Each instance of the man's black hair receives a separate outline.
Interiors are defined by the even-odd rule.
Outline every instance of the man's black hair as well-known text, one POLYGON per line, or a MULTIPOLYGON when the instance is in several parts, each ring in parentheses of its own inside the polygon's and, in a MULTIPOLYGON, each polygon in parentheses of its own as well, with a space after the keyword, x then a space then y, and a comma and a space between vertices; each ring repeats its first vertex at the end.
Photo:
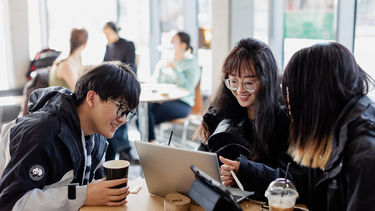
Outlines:
POLYGON ((88 91, 93 90, 99 95, 101 100, 106 100, 109 98, 115 99, 119 99, 126 102, 130 109, 134 109, 138 106, 139 102, 140 90, 140 85, 136 78, 136 76, 129 66, 119 62, 105 62, 95 67, 86 74, 80 78, 76 84, 75 90, 76 102, 77 106, 81 105, 84 101, 87 95, 88 91))

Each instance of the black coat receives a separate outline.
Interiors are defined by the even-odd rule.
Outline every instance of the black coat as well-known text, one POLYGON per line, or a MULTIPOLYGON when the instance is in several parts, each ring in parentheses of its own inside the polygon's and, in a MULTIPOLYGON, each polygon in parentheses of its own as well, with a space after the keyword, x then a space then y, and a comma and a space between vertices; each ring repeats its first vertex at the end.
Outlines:
MULTIPOLYGON (((0 180, 0 210, 11 210, 15 203, 27 194, 25 207, 31 206, 36 210, 49 210, 53 207, 60 209, 69 210, 68 208, 70 203, 74 205, 72 209, 76 209, 80 202, 85 200, 85 194, 86 190, 79 192, 77 189, 77 202, 74 200, 68 200, 67 191, 67 184, 78 184, 83 188, 84 173, 86 169, 86 158, 82 141, 82 132, 79 117, 76 108, 74 96, 70 90, 59 87, 50 87, 43 89, 38 89, 31 94, 30 99, 29 110, 31 114, 17 119, 16 124, 10 129, 9 142, 9 152, 11 158, 4 171, 0 180), (37 168, 40 169, 40 178, 36 177, 32 170, 37 168), (71 176, 68 172, 72 172, 71 176)), ((91 168, 89 181, 104 177, 101 165, 106 149, 106 138, 98 134, 95 134, 91 136, 94 140, 94 147, 91 154, 91 168)))
POLYGON ((262 154, 254 159, 245 152, 237 147, 228 147, 227 151, 223 153, 219 149, 228 145, 233 142, 242 144, 248 148, 250 152, 255 151, 259 151, 254 144, 254 131, 252 121, 245 117, 242 121, 225 119, 220 121, 222 117, 215 115, 210 111, 204 115, 204 119, 210 131, 211 135, 207 143, 202 143, 198 149, 204 151, 216 152, 220 151, 218 154, 233 160, 239 157, 240 165, 237 175, 245 189, 251 191, 255 192, 255 199, 260 200, 266 200, 264 193, 270 182, 277 178, 285 176, 284 170, 286 169, 288 162, 291 162, 290 172, 288 177, 294 184, 300 180, 304 181, 304 169, 292 161, 291 157, 287 154, 289 133, 289 118, 284 107, 280 107, 275 116, 275 127, 269 139, 264 141, 264 145, 268 146, 268 154, 262 154), (298 180, 293 180, 295 176, 298 180), (220 144, 214 143, 219 141, 220 144), (247 142, 246 145, 242 143, 247 142), (228 157, 228 152, 230 152, 228 157))
POLYGON ((275 114, 275 124, 274 129, 268 140, 262 140, 261 145, 257 144, 254 132, 254 122, 246 116, 241 118, 231 119, 225 118, 213 113, 212 109, 205 114, 203 118, 207 125, 211 135, 206 143, 201 143, 199 150, 204 151, 216 152, 221 155, 232 160, 238 158, 241 154, 250 159, 265 163, 273 167, 278 166, 278 161, 286 152, 288 148, 289 128, 289 118, 284 107, 279 107, 275 114), (224 151, 222 149, 231 144, 243 145, 248 149, 247 152, 235 146, 232 146, 224 151), (231 150, 231 154, 227 152, 231 150))
POLYGON ((334 131, 333 147, 331 156, 323 172, 317 174, 316 170, 310 170, 308 173, 308 181, 314 181, 306 185, 305 190, 298 190, 302 193, 307 192, 307 204, 311 210, 317 210, 322 211, 327 210, 348 210, 352 211, 365 210, 375 210, 375 128, 375 104, 370 98, 364 96, 359 99, 359 97, 352 99, 346 106, 339 116, 334 131))
POLYGON ((120 38, 118 41, 112 44, 106 46, 106 53, 105 51, 104 61, 120 61, 131 66, 131 67, 135 74, 137 71, 136 66, 135 61, 136 63, 135 47, 133 42, 120 38))
MULTIPOLYGON (((336 211, 347 210, 351 211, 366 210, 375 210, 375 181, 374 177, 375 173, 375 103, 366 96, 355 98, 351 100, 340 114, 335 126, 332 154, 324 170, 298 167, 295 163, 292 163, 292 167, 288 177, 295 185, 300 196, 299 202, 307 205, 310 210, 323 211, 336 211)), ((270 182, 276 178, 284 176, 285 162, 288 158, 280 160, 280 168, 273 169, 261 163, 257 163, 252 161, 248 161, 245 157, 241 157, 238 176, 246 189, 260 192, 265 189, 270 182)))

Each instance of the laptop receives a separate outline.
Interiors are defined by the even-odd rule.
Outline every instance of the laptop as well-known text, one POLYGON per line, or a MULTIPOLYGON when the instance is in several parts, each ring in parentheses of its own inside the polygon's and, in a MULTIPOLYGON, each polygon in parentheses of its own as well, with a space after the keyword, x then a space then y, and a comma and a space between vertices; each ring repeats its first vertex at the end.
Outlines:
MULTIPOLYGON (((163 197, 167 194, 173 192, 179 192, 187 195, 195 178, 195 174, 191 171, 190 166, 194 165, 203 171, 217 181, 221 183, 218 159, 216 153, 204 152, 178 148, 170 146, 162 145, 139 141, 135 141, 135 145, 148 189, 149 193, 163 197)), ((253 192, 242 191, 237 188, 228 188, 231 193, 235 196, 236 201, 240 201, 248 197, 253 192)))

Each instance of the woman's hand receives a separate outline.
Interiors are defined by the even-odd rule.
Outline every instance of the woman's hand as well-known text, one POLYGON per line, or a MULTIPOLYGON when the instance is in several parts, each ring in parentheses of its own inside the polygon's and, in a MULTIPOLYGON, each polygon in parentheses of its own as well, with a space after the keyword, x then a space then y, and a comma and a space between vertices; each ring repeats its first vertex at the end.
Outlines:
POLYGON ((232 185, 234 184, 234 180, 230 172, 230 170, 232 170, 236 173, 238 172, 239 166, 239 162, 224 158, 225 157, 219 156, 220 161, 224 164, 220 167, 220 169, 221 179, 223 184, 226 185, 232 185))
POLYGON ((86 201, 85 201, 84 205, 98 205, 115 206, 119 206, 123 205, 127 203, 126 198, 126 197, 129 193, 129 188, 128 186, 121 188, 110 188, 112 187, 123 184, 127 182, 127 178, 123 178, 125 179, 107 180, 98 180, 91 183, 87 185, 86 201), (118 201, 120 202, 115 202, 118 201))
POLYGON ((175 68, 175 65, 173 61, 168 61, 167 63, 167 67, 169 67, 173 69, 175 68))

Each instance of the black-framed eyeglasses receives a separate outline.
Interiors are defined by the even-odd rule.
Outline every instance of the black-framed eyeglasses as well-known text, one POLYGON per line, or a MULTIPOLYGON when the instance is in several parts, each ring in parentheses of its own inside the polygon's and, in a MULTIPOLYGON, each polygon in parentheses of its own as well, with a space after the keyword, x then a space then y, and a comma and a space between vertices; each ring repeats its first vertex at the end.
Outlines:
POLYGON ((126 115, 127 122, 131 121, 136 114, 136 112, 135 111, 128 109, 130 108, 124 108, 128 106, 127 105, 123 104, 112 99, 110 98, 106 98, 116 104, 118 106, 118 110, 117 110, 116 114, 118 118, 121 118, 126 115))
POLYGON ((260 81, 249 81, 241 82, 237 80, 231 79, 230 80, 229 78, 224 80, 226 87, 231 90, 238 90, 239 87, 242 83, 242 86, 246 91, 251 93, 255 92, 256 88, 256 84, 260 83, 258 82, 260 81))

